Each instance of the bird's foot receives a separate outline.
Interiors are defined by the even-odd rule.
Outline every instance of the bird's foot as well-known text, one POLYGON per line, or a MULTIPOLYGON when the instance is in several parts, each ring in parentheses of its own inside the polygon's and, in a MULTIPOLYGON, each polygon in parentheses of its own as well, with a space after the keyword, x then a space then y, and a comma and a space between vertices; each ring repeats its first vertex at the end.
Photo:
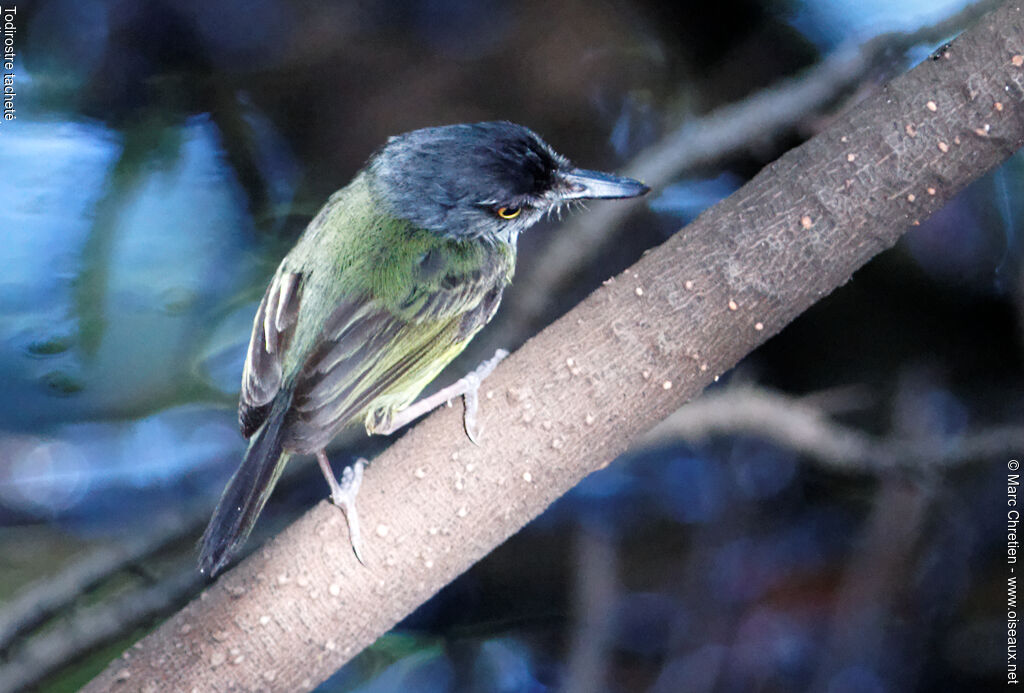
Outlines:
POLYGON ((362 542, 359 518, 355 503, 362 481, 364 469, 367 463, 365 459, 360 458, 345 468, 342 473, 340 482, 335 478, 325 451, 319 451, 316 456, 322 471, 331 489, 331 502, 342 510, 348 527, 353 552, 361 564, 366 565, 362 552, 362 542))
POLYGON ((478 409, 478 392, 483 380, 490 375, 500 362, 510 354, 505 349, 498 349, 492 358, 482 363, 474 370, 458 382, 463 383, 465 389, 462 393, 465 405, 464 422, 465 431, 471 442, 478 445, 481 432, 476 420, 478 409))
POLYGON ((484 379, 489 376, 501 361, 508 356, 510 352, 498 348, 493 357, 482 363, 473 371, 449 386, 431 395, 392 415, 389 420, 385 417, 379 417, 372 413, 367 419, 367 431, 372 434, 389 435, 436 408, 460 396, 464 397, 465 405, 464 425, 468 437, 475 444, 479 444, 480 429, 476 421, 478 406, 478 391, 484 379))

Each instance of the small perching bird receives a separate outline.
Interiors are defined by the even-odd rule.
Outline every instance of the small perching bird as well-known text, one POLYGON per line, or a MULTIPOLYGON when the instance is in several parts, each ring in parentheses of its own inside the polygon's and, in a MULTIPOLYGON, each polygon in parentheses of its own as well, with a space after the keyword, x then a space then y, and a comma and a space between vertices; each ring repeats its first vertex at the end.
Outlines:
POLYGON ((241 463, 225 489, 201 541, 200 570, 212 576, 222 569, 249 535, 290 454, 315 454, 330 488, 332 501, 344 510, 357 557, 361 541, 354 503, 363 467, 361 460, 344 472, 341 484, 335 479, 324 449, 343 427, 361 420, 369 434, 390 434, 444 402, 463 394, 466 399, 465 431, 475 440, 476 388, 504 355, 503 351, 459 382, 413 405, 415 398, 492 318, 514 273, 518 235, 549 213, 575 200, 627 198, 645 194, 649 188, 634 180, 575 168, 529 129, 506 121, 426 128, 390 138, 346 187, 333 194, 280 264, 257 310, 242 379, 238 417, 243 435, 251 439, 241 463))

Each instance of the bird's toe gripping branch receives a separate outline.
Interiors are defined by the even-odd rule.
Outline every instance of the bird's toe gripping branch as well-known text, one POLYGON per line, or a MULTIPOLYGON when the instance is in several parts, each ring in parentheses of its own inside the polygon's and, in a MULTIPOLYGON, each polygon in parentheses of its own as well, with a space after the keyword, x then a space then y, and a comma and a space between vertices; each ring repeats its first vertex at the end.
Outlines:
POLYGON ((479 444, 480 430, 476 422, 476 416, 478 409, 478 391, 481 384, 509 354, 505 349, 498 349, 493 357, 482 363, 473 371, 449 386, 425 398, 394 414, 385 425, 367 425, 367 431, 379 435, 388 435, 398 430, 440 406, 460 396, 464 397, 465 405, 464 425, 467 435, 474 444, 479 444))
POLYGON ((478 408, 478 392, 483 380, 487 378, 502 360, 508 356, 509 352, 503 349, 498 349, 492 358, 482 363, 473 371, 459 381, 455 385, 462 384, 464 389, 462 393, 465 403, 464 426, 468 437, 474 444, 479 445, 479 439, 481 431, 476 420, 478 408))
POLYGON ((365 564, 362 552, 362 543, 359 519, 355 503, 362 481, 364 469, 367 463, 363 458, 359 458, 343 471, 340 483, 335 477, 325 452, 321 450, 316 454, 321 470, 331 489, 331 502, 342 510, 348 526, 353 552, 360 563, 365 564))
MULTIPOLYGON (((505 349, 498 349, 492 358, 479 365, 476 369, 453 384, 397 413, 385 426, 367 426, 373 433, 386 435, 399 429, 437 407, 459 396, 463 396, 465 401, 464 425, 467 435, 474 444, 478 444, 480 432, 476 417, 479 405, 478 392, 482 383, 509 354, 505 349)), ((331 501, 344 512, 348 527, 353 550, 358 560, 365 565, 362 553, 362 540, 359 520, 355 502, 361 484, 366 461, 361 457, 343 471, 340 482, 335 477, 325 451, 321 450, 316 455, 320 468, 331 490, 331 501)))

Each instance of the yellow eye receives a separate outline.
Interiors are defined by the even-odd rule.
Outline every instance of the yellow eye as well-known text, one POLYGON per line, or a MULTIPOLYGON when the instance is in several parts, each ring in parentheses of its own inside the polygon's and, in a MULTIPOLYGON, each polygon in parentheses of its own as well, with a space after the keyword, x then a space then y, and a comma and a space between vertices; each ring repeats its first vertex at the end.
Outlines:
POLYGON ((520 207, 503 206, 496 210, 497 215, 503 219, 509 220, 519 216, 522 210, 520 207))

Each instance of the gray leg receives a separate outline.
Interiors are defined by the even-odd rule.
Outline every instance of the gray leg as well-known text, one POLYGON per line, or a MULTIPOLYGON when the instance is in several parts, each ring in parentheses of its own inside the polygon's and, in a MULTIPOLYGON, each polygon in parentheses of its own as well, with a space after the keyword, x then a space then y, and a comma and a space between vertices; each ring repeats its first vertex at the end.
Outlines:
POLYGON ((464 424, 467 435, 473 443, 478 444, 479 433, 476 422, 476 417, 478 406, 478 390, 482 382, 510 352, 499 348, 492 358, 484 362, 473 371, 451 385, 428 397, 422 399, 395 414, 387 427, 373 428, 373 433, 387 435, 398 430, 427 413, 461 395, 465 402, 464 424))
POLYGON ((365 564, 362 556, 361 547, 362 541, 359 520, 355 505, 355 500, 360 487, 366 460, 361 458, 357 460, 343 471, 340 484, 336 479, 325 451, 321 449, 316 455, 321 470, 331 489, 331 501, 343 511, 348 527, 353 551, 360 563, 365 564))

